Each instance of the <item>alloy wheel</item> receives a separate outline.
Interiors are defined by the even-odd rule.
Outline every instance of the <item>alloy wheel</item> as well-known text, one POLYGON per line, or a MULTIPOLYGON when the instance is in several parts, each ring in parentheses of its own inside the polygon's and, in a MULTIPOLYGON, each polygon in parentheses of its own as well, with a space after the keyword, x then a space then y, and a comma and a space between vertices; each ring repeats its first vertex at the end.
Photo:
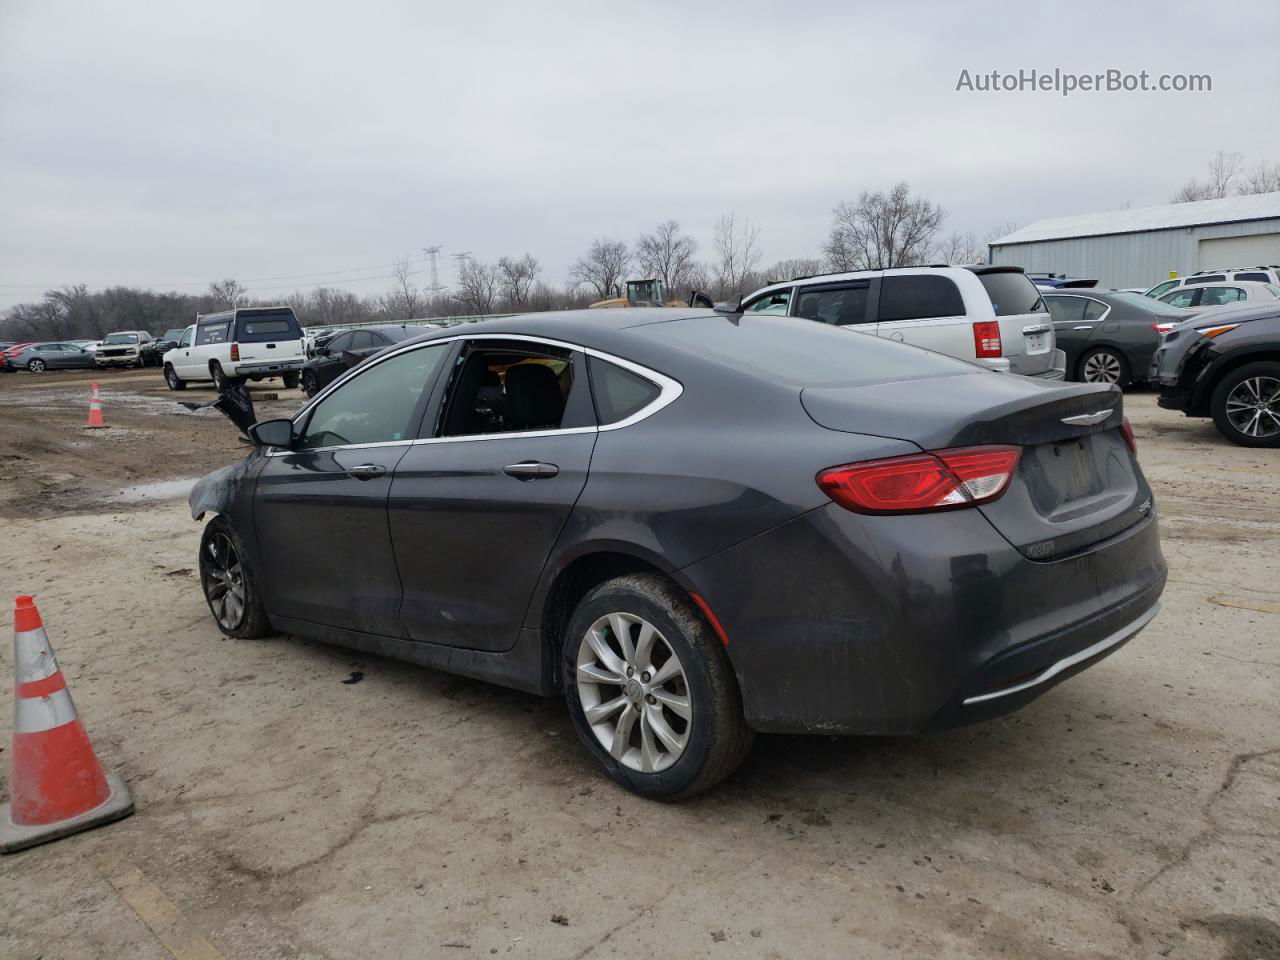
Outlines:
POLYGON ((1242 434, 1255 438, 1269 438, 1280 435, 1280 379, 1267 376, 1255 376, 1243 380, 1233 388, 1227 397, 1225 407, 1226 417, 1233 427, 1242 434))
POLYGON ((214 615, 222 627, 232 630, 239 626, 244 614, 247 600, 247 591, 240 559, 229 537, 224 534, 217 534, 208 541, 206 562, 203 570, 204 578, 204 588, 214 615))
POLYGON ((1112 353, 1104 351, 1090 355, 1085 361, 1083 371, 1084 382, 1114 384, 1119 383, 1122 373, 1122 369, 1120 359, 1112 353))
POLYGON ((44 361, 40 360, 31 360, 28 366, 28 371, 35 373, 43 373, 46 367, 44 361))
POLYGON ((578 695, 585 718, 596 738, 612 757, 627 768, 645 773, 655 773, 669 768, 681 757, 688 743, 693 709, 688 682, 678 655, 653 624, 634 614, 618 612, 599 617, 580 641, 575 674, 578 695))

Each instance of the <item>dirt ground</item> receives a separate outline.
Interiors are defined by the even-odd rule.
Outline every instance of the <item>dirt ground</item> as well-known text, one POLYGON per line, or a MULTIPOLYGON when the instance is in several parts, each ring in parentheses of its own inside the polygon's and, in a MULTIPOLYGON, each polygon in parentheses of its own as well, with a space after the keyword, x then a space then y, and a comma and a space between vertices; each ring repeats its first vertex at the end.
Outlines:
MULTIPOLYGON (((216 412, 188 413, 173 401, 211 401, 211 389, 169 394, 155 370, 100 375, 108 431, 84 431, 89 375, 0 376, 0 597, 32 592, 104 765, 130 781, 139 812, 129 820, 0 860, 0 958, 139 958, 663 957, 1212 958, 1280 958, 1280 456, 1227 445, 1209 423, 1158 410, 1149 392, 1128 397, 1142 461, 1156 491, 1171 576, 1161 615, 1135 642, 1010 718, 915 739, 761 737, 742 771, 711 793, 677 806, 648 803, 611 785, 581 751, 561 704, 296 638, 240 642, 219 637, 193 574, 199 529, 185 510, 184 482, 243 453, 233 428, 216 412)), ((258 410, 285 413, 301 401, 294 390, 258 410)), ((7 681, 0 716, 11 712, 7 681)))

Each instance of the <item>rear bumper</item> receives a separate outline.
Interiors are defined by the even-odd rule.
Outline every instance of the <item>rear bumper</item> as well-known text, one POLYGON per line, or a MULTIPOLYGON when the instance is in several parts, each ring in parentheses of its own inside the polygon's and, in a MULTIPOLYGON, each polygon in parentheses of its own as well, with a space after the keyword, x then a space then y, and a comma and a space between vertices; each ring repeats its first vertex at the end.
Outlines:
POLYGON ((1038 373, 1027 375, 1033 378, 1051 380, 1064 380, 1066 368, 1066 352, 1060 349, 1055 349, 1053 355, 1052 366, 1049 370, 1038 373))
POLYGON ((978 721, 1014 710, 1120 647, 1147 622, 1165 585, 1166 571, 1154 514, 1092 550, 1050 562, 1031 562, 1011 546, 978 510, 892 517, 859 516, 831 504, 681 571, 688 585, 707 601, 731 638, 727 651, 738 678, 748 723, 760 731, 859 734, 903 734, 978 721))
POLYGON ((229 371, 228 375, 237 377, 250 376, 267 376, 278 375, 289 372, 297 372, 301 370, 305 361, 302 357, 277 362, 237 363, 234 368, 234 372, 229 371))

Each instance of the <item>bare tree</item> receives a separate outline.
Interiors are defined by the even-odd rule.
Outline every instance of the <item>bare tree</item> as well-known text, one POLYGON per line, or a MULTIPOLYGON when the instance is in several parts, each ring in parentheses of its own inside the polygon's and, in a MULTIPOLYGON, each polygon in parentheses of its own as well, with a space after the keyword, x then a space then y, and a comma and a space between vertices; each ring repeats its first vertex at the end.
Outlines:
POLYGON ((1280 191, 1280 162, 1268 165, 1265 161, 1261 161, 1254 167, 1243 174, 1239 189, 1239 193, 1243 195, 1250 195, 1280 191))
POLYGON ((1009 220, 995 226, 988 231, 985 237, 985 243, 990 244, 1017 231, 1018 225, 1015 221, 1009 220))
POLYGON ((393 274, 395 278, 398 296, 404 313, 404 319, 416 318, 420 302, 419 290, 410 278, 418 272, 412 269, 412 258, 408 255, 396 258, 393 262, 393 274))
POLYGON ((246 301, 248 292, 236 279, 228 278, 209 284, 208 296, 213 302, 215 309, 234 309, 246 301))
POLYGON ((497 265, 503 296, 512 306, 522 307, 528 304, 531 289, 541 269, 539 262, 527 252, 522 259, 515 259, 504 256, 499 259, 497 265))
POLYGON ((1171 202, 1175 203, 1224 198, 1231 195, 1237 184, 1243 160, 1242 156, 1237 152, 1228 153, 1221 150, 1209 163, 1206 177, 1203 181, 1194 177, 1188 180, 1178 192, 1173 195, 1171 202))
POLYGON ((714 227, 713 242, 717 255, 717 261, 714 267, 716 283, 722 296, 743 291, 747 278, 753 274, 761 258, 758 228, 748 220, 738 225, 735 213, 731 212, 718 218, 714 227))
POLYGON ((972 232, 962 235, 957 232, 953 232, 935 245, 931 258, 938 262, 954 265, 965 265, 982 264, 986 262, 986 249, 972 232))
POLYGON ((924 262, 927 258, 934 236, 945 218, 944 210, 923 197, 912 197, 907 182, 900 182, 888 192, 862 192, 856 203, 840 202, 833 212, 833 222, 824 251, 834 270, 841 271, 864 269, 884 269, 924 262))
POLYGON ((474 315, 486 315, 494 312, 500 285, 500 277, 498 268, 491 264, 484 263, 472 257, 465 257, 460 262, 458 277, 458 289, 455 297, 467 313, 474 315))
POLYGON ((588 285, 594 289, 599 298, 605 299, 621 295, 624 288, 625 274, 632 257, 625 243, 607 238, 594 239, 587 254, 573 264, 569 274, 570 283, 575 286, 588 285))
POLYGON ((824 272, 825 266, 823 261, 819 258, 794 258, 780 261, 762 271, 762 279, 768 283, 815 275, 824 272))
POLYGON ((646 276, 659 279, 667 291, 677 291, 688 284, 690 268, 698 245, 693 237, 681 234, 678 220, 671 219, 659 224, 653 233, 641 235, 636 244, 635 259, 639 268, 646 276))

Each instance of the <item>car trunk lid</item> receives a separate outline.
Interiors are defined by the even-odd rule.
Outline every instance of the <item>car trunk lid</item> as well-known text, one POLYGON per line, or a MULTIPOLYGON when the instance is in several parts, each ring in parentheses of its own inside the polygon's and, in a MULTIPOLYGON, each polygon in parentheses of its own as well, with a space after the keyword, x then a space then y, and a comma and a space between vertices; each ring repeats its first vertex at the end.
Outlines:
POLYGON ((1023 451, 1014 477, 1003 497, 977 508, 1010 543, 1032 560, 1052 560, 1077 552, 1117 534, 1146 518, 1151 511, 1151 493, 1123 434, 1123 396, 1115 386, 1034 381, 995 372, 847 387, 805 388, 800 400, 812 419, 827 429, 907 440, 927 451, 990 444, 1016 445, 1023 451))

